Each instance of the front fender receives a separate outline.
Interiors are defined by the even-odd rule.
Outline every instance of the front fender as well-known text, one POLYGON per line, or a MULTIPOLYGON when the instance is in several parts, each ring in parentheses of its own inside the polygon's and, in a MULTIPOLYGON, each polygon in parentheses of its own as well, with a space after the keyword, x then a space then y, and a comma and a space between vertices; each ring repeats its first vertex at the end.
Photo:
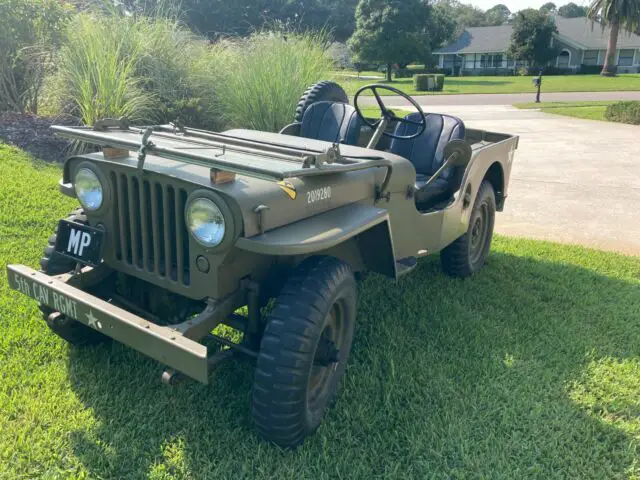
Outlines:
POLYGON ((397 278, 395 256, 389 223, 389 211, 370 205, 353 203, 267 232, 250 238, 238 238, 236 245, 239 249, 263 255, 282 256, 301 256, 319 253, 324 253, 349 241, 355 241, 362 261, 367 269, 393 278, 397 278))
POLYGON ((335 246, 383 222, 388 222, 388 214, 387 210, 368 205, 356 204, 348 205, 286 225, 250 238, 238 238, 236 245, 240 249, 256 253, 268 255, 305 255, 326 250, 335 246))

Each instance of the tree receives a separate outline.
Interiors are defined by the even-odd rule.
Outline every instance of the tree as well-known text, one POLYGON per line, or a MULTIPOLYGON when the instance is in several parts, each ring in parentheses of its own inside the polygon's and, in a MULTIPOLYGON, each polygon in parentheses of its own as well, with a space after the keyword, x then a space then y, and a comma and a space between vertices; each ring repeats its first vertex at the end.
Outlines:
POLYGON ((557 49, 551 46, 551 41, 553 34, 558 32, 557 28, 552 18, 545 12, 532 9, 527 9, 518 12, 515 19, 511 38, 511 42, 507 52, 508 56, 517 60, 529 62, 529 66, 543 66, 557 56, 557 49))
POLYGON ((484 11, 469 4, 463 4, 456 0, 441 0, 435 5, 435 9, 439 11, 443 17, 454 18, 456 26, 454 37, 460 36, 466 28, 471 27, 487 26, 492 24, 488 22, 487 16, 484 11))
POLYGON ((586 17, 588 12, 588 7, 580 6, 575 3, 571 2, 567 4, 562 6, 558 10, 559 15, 565 18, 571 18, 586 17))
POLYGON ((503 4, 498 4, 485 12, 486 21, 490 25, 501 25, 506 24, 511 14, 511 12, 508 7, 503 4))
POLYGON ((557 9, 556 5, 552 2, 548 2, 546 3, 540 7, 540 11, 542 12, 549 13, 555 12, 557 9))
POLYGON ((407 64, 418 58, 424 58, 429 47, 430 39, 426 34, 431 23, 430 7, 420 0, 360 0, 356 9, 356 31, 349 41, 349 45, 359 60, 375 62, 379 61, 387 65, 387 81, 392 82, 391 72, 393 63, 407 64))
POLYGON ((600 22, 603 30, 607 25, 610 29, 606 56, 601 75, 606 76, 615 76, 617 68, 616 63, 616 55, 618 35, 621 27, 628 32, 633 32, 640 29, 640 0, 594 0, 589 9, 588 16, 593 22, 600 22))
POLYGON ((133 13, 155 14, 159 9, 161 14, 169 10, 171 14, 180 11, 183 19, 190 27, 214 40, 226 36, 245 36, 263 28, 268 28, 275 23, 286 25, 297 30, 329 30, 335 39, 343 42, 351 36, 355 28, 355 11, 358 0, 179 0, 70 0, 81 6, 93 5, 104 6, 111 3, 133 13))

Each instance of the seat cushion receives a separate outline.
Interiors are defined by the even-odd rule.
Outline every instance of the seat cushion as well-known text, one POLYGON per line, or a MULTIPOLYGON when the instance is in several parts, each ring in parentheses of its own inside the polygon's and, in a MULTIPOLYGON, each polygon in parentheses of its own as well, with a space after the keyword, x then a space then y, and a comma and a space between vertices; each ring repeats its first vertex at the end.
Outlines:
MULTIPOLYGON (((452 139, 463 139, 465 135, 465 127, 463 122, 458 118, 446 115, 426 113, 426 129, 420 136, 410 140, 394 139, 391 144, 390 152, 407 158, 414 166, 417 173, 415 199, 418 209, 423 210, 428 209, 436 203, 448 199, 459 189, 465 168, 453 167, 446 168, 439 177, 427 187, 425 187, 427 180, 444 164, 445 160, 443 151, 446 144, 452 139)), ((418 126, 399 122, 395 130, 395 135, 406 136, 411 135, 418 131, 418 126)), ((404 117, 408 120, 416 122, 421 122, 421 115, 417 112, 404 117)))
POLYGON ((300 131, 300 136, 313 139, 322 140, 335 143, 342 143, 352 145, 357 145, 359 134, 360 134, 361 122, 354 107, 344 103, 323 101, 317 102, 308 107, 304 114, 300 131))

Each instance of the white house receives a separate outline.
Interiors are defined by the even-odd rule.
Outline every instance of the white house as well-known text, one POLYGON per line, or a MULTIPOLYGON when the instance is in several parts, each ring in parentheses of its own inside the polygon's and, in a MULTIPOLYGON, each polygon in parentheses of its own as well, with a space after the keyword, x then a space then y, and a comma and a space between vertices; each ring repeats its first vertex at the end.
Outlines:
MULTIPOLYGON (((507 74, 516 69, 518 65, 505 54, 511 41, 512 25, 467 28, 456 41, 434 52, 439 58, 439 68, 454 74, 469 74, 484 73, 507 74)), ((604 29, 598 24, 593 24, 588 18, 567 18, 556 16, 555 21, 559 33, 554 35, 552 41, 559 49, 560 53, 552 64, 557 67, 566 69, 576 72, 582 65, 591 66, 603 65, 609 34, 609 28, 604 29)), ((626 33, 621 29, 618 40, 618 50, 615 54, 619 73, 633 73, 640 72, 640 36, 626 33)))

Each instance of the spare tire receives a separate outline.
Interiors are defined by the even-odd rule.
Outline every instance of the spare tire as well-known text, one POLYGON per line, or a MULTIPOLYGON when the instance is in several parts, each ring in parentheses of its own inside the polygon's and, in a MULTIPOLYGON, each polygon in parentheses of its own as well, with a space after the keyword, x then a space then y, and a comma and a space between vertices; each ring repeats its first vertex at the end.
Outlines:
POLYGON ((296 108, 294 122, 300 123, 307 108, 313 103, 321 101, 329 101, 341 103, 349 103, 349 99, 345 91, 338 83, 331 81, 320 81, 307 89, 301 97, 296 108))

